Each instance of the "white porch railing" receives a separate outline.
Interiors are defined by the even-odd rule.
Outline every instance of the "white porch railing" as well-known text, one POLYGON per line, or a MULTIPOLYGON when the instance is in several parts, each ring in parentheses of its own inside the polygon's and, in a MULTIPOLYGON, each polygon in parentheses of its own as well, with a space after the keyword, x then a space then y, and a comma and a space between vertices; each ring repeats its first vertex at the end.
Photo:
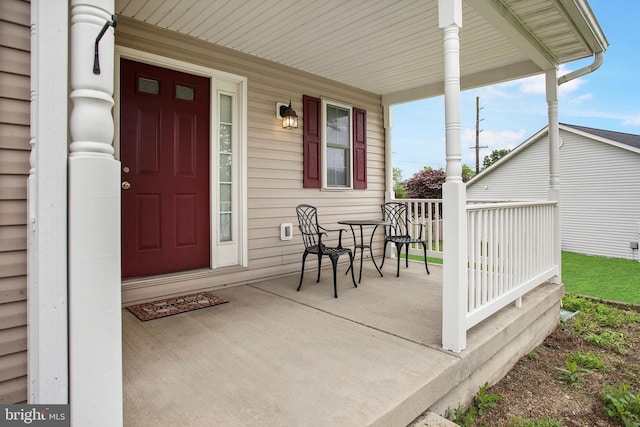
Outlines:
MULTIPOLYGON (((424 238, 427 244, 427 255, 431 257, 442 258, 443 254, 442 237, 442 199, 403 199, 397 201, 406 202, 408 206, 408 215, 412 222, 412 226, 410 232, 413 237, 420 237, 424 238), (422 236, 417 235, 420 229, 420 224, 422 224, 422 236)), ((423 255, 422 248, 413 246, 410 249, 410 254, 423 255)))
POLYGON ((545 202, 514 202, 473 204, 467 205, 468 239, 467 248, 468 262, 467 330, 515 300, 519 306, 522 295, 556 275, 553 257, 553 225, 554 217, 553 212, 556 202, 545 202))
MULTIPOLYGON (((547 201, 538 202, 488 202, 467 204, 467 260, 468 272, 466 318, 466 326, 467 330, 514 301, 519 305, 522 296, 537 286, 552 278, 557 272, 553 257, 554 239, 554 209, 558 203, 547 201)), ((418 228, 417 224, 423 224, 423 237, 426 239, 430 256, 443 257, 442 226, 442 199, 402 199, 408 206, 410 217, 414 223, 413 237, 417 237, 418 228)), ((412 248, 416 254, 421 255, 421 248, 412 248)))

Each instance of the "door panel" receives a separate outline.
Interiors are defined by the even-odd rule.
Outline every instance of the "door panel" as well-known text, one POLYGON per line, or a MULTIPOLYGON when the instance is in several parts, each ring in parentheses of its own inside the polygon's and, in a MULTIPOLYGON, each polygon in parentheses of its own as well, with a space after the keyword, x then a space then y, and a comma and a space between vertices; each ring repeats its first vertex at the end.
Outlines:
POLYGON ((154 275, 209 267, 211 258, 210 239, 210 174, 209 170, 210 122, 210 79, 122 59, 121 64, 121 141, 122 181, 130 184, 130 188, 122 190, 122 278, 154 275))

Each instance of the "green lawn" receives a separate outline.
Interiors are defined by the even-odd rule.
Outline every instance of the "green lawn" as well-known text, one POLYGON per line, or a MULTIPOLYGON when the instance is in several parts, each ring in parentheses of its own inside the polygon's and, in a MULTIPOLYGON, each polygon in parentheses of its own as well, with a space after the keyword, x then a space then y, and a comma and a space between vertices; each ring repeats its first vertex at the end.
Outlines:
MULTIPOLYGON (((442 264, 442 258, 438 258, 428 257, 427 258, 428 263, 441 264, 442 264)), ((424 258, 423 256, 414 255, 410 254, 408 259, 423 262, 424 258)), ((404 251, 401 256, 401 260, 405 258, 404 251)))
POLYGON ((628 260, 590 256, 566 252, 562 253, 562 276, 567 292, 575 294, 589 296, 632 304, 640 304, 640 262, 628 260))
MULTIPOLYGON (((640 262, 628 260, 590 256, 566 252, 562 252, 563 278, 567 292, 574 294, 587 296, 633 304, 640 304, 640 262)), ((428 258, 429 263, 442 264, 442 259, 434 258, 428 258)), ((423 257, 410 255, 410 259, 422 261, 423 257)))

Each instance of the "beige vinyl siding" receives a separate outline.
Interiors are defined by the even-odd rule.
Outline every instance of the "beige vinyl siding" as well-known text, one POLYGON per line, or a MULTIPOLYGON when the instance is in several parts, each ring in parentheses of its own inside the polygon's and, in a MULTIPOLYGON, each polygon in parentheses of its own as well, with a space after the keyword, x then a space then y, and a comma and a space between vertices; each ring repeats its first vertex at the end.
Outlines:
MULTIPOLYGON (((381 98, 377 95, 260 59, 206 43, 189 37, 123 18, 116 29, 116 44, 200 65, 246 77, 248 84, 248 142, 247 159, 248 181, 248 268, 202 273, 179 279, 164 278, 153 282, 124 284, 123 303, 152 298, 157 295, 246 283, 299 272, 303 247, 297 228, 295 206, 301 203, 309 203, 318 207, 321 222, 329 227, 336 226, 339 219, 358 217, 378 218, 384 198, 384 135, 381 98), (302 137, 303 123, 302 96, 325 97, 367 110, 367 158, 368 190, 332 191, 303 188, 303 152, 302 137), (285 130, 275 116, 275 102, 287 102, 291 99, 299 118, 299 129, 285 130), (294 223, 293 241, 280 241, 280 223, 294 223)), ((313 268, 317 264, 308 263, 313 268)))
MULTIPOLYGON (((640 154, 614 145, 561 129, 560 168, 560 200, 562 249, 566 251, 601 256, 621 258, 631 258, 630 242, 639 240, 640 228, 640 154)), ((522 150, 467 187, 467 199, 472 200, 537 200, 546 199, 549 186, 548 165, 548 138, 546 133, 522 150)))
POLYGON ((27 310, 26 295, 27 233, 26 218, 27 178, 29 170, 30 72, 30 2, 18 0, 0 0, 0 403, 24 403, 27 398, 27 310))

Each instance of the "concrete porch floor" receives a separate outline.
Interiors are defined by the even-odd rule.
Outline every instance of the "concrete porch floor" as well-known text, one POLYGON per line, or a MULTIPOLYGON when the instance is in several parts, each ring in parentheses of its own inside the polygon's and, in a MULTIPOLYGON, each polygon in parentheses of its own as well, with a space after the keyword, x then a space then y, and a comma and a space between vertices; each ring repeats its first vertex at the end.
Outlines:
POLYGON ((393 263, 385 267, 383 279, 365 262, 362 283, 354 289, 349 276, 338 275, 338 299, 334 299, 330 269, 323 269, 321 283, 315 284, 316 271, 308 270, 300 293, 295 291, 299 279, 297 275, 237 287, 215 290, 214 294, 229 299, 230 303, 142 323, 125 309, 123 315, 124 419, 125 426, 375 426, 405 426, 430 407, 440 412, 473 395, 481 384, 499 379, 521 357, 541 342, 557 323, 563 286, 543 285, 525 296, 522 308, 508 307, 468 332, 467 350, 457 354, 440 350, 442 268, 433 264, 429 277, 421 264, 413 263, 396 278, 393 263))

